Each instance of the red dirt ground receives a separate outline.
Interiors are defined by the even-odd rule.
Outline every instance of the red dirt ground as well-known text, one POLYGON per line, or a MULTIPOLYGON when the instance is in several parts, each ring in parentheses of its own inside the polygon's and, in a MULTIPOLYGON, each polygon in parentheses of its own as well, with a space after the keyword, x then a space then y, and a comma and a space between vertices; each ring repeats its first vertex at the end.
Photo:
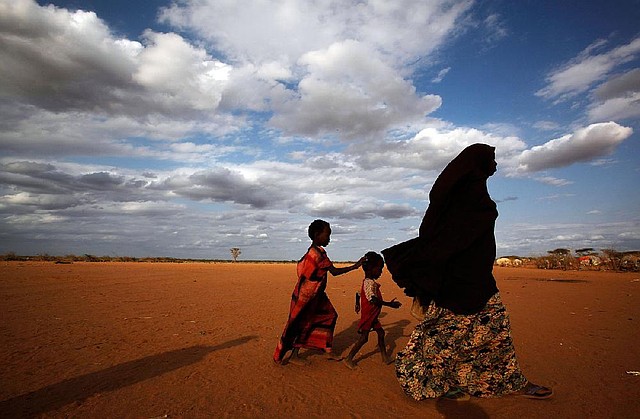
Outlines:
MULTIPOLYGON (((503 300, 511 316, 513 337, 521 367, 531 381, 554 387, 555 398, 538 402, 514 396, 457 403, 435 400, 416 402, 404 395, 397 383, 392 365, 383 365, 373 339, 359 353, 356 371, 308 351, 309 366, 275 365, 270 358, 287 317, 290 297, 295 281, 295 264, 262 264, 76 263, 68 265, 39 262, 3 262, 0 266, 1 327, 0 417, 161 418, 261 417, 412 418, 638 418, 640 414, 640 377, 627 372, 640 371, 639 323, 640 319, 640 273, 553 271, 519 268, 496 268, 495 273, 503 300)), ((336 353, 344 353, 357 338, 353 296, 359 288, 363 272, 355 271, 341 277, 329 277, 328 294, 339 313, 334 345, 336 353)), ((386 270, 381 280, 384 299, 398 298, 405 305, 397 310, 384 308, 381 320, 387 332, 387 343, 394 353, 403 348, 416 322, 409 313, 410 300, 392 283, 386 270)))

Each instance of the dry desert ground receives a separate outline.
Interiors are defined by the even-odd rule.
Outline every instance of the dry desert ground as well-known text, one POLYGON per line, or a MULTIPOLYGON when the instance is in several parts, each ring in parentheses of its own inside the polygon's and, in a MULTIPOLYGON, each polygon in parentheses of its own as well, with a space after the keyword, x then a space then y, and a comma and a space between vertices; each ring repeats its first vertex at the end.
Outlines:
MULTIPOLYGON (((551 271, 521 268, 495 268, 495 273, 503 300, 511 316, 513 337, 521 367, 531 381, 554 387, 555 397, 549 400, 530 400, 515 396, 459 402, 431 400, 417 403, 403 394, 396 380, 393 365, 383 365, 372 338, 356 359, 359 368, 351 370, 312 351, 303 352, 310 365, 274 365, 271 356, 285 322, 295 278, 295 264, 205 263, 100 263, 2 262, 0 269, 1 324, 0 409, 1 417, 102 418, 313 418, 640 418, 640 376, 632 373, 640 370, 640 273, 576 271, 551 271)), ((344 354, 356 338, 356 317, 352 299, 362 280, 361 270, 338 277, 330 277, 327 291, 339 314, 334 345, 335 352, 344 354)), ((381 279, 384 299, 398 298, 405 305, 397 310, 384 308, 381 320, 387 332, 387 342, 394 353, 403 347, 416 323, 409 313, 410 300, 393 284, 386 270, 381 279)))

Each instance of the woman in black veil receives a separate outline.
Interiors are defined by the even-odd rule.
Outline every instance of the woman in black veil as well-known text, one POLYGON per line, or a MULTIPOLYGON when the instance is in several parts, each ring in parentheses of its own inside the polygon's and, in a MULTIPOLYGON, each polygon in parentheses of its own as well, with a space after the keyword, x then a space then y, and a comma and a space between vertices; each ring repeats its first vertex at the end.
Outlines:
POLYGON ((487 397, 516 393, 528 397, 540 399, 551 397, 552 389, 529 383, 520 370, 511 338, 509 318, 501 299, 492 273, 496 252, 494 229, 498 214, 495 202, 490 198, 486 183, 488 178, 496 172, 495 148, 484 144, 473 144, 465 149, 447 165, 435 182, 429 195, 430 203, 421 224, 418 237, 382 251, 393 280, 415 301, 411 312, 422 320, 416 327, 403 351, 399 352, 396 359, 396 373, 403 390, 416 400, 439 397, 465 399, 470 396, 487 397))

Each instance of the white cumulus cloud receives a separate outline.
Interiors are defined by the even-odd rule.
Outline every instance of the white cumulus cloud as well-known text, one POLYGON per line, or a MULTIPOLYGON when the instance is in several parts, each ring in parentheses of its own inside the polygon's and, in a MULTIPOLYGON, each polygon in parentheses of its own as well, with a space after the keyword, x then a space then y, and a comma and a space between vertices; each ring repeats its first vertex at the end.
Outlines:
POLYGON ((593 124, 578 130, 571 134, 549 141, 542 145, 523 151, 519 158, 518 172, 535 172, 548 169, 568 166, 575 163, 588 161, 608 155, 623 141, 631 135, 633 131, 631 128, 622 126, 614 122, 593 124))
POLYGON ((605 41, 600 40, 589 46, 576 57, 563 65, 558 69, 548 74, 546 78, 547 85, 536 92, 536 95, 547 99, 564 100, 586 91, 592 87, 595 83, 604 81, 615 68, 638 57, 640 53, 640 36, 626 44, 601 53, 595 53, 604 47, 605 41))

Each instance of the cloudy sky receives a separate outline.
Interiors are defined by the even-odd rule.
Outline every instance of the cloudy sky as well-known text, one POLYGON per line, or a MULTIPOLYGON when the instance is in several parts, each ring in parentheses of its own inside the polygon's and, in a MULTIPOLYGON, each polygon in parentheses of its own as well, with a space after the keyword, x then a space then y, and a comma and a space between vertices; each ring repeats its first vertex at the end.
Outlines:
POLYGON ((640 1, 468 0, 313 0, 148 0, 90 0, 58 1, 0 0, 0 253, 66 255, 155 256, 230 259, 230 247, 242 248, 240 259, 299 259, 309 244, 305 229, 314 218, 326 219, 334 229, 328 252, 333 260, 354 260, 369 250, 379 250, 415 236, 428 202, 428 192, 441 169, 467 145, 480 142, 497 147, 498 172, 488 182, 500 214, 496 229, 499 255, 536 256, 557 248, 640 250, 640 1))

